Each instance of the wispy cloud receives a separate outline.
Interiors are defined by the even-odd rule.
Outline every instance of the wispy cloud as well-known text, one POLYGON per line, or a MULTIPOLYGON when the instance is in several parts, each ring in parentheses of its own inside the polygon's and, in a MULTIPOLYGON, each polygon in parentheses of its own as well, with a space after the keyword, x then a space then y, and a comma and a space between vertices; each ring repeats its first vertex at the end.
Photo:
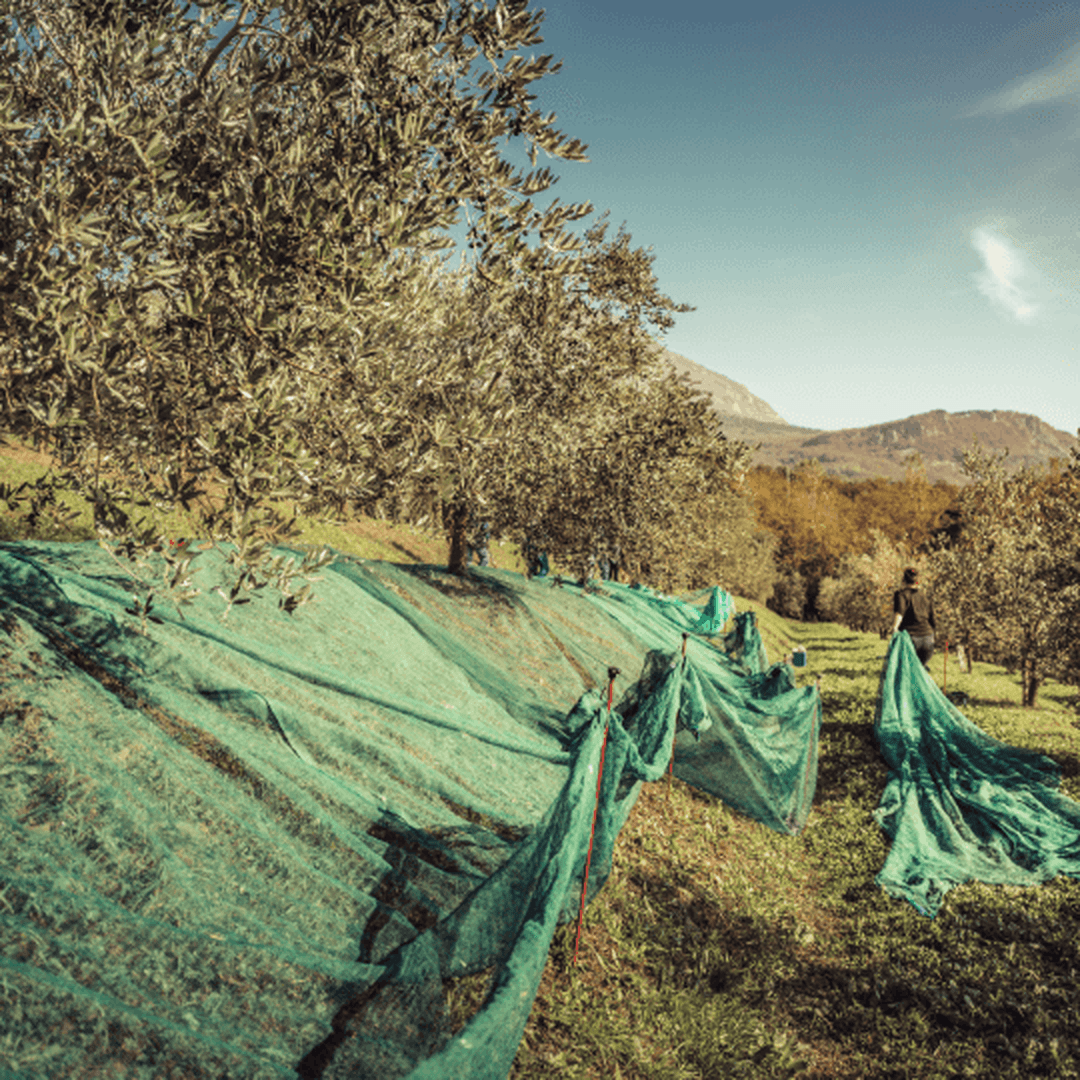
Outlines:
POLYGON ((1027 76, 1012 80, 999 91, 982 100, 964 114, 968 116, 985 115, 1002 115, 1014 112, 1029 106, 1068 99, 1080 105, 1080 41, 1063 51, 1049 65, 1027 76))
POLYGON ((989 300, 1021 322, 1030 322, 1040 310, 1025 285, 1034 275, 1025 256, 1006 239, 989 227, 979 227, 972 231, 971 243, 983 260, 984 268, 974 275, 977 287, 989 300))

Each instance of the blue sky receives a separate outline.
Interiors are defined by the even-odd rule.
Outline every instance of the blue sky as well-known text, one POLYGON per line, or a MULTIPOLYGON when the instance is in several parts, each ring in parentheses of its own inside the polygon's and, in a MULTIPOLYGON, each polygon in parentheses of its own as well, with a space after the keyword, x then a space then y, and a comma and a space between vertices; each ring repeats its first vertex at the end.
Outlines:
POLYGON ((588 199, 654 251, 661 288, 674 299, 696 305, 666 338, 666 346, 749 387, 792 424, 827 429, 873 424, 935 409, 1010 409, 1033 414, 1071 433, 1080 421, 1080 7, 1035 1, 914 3, 709 3, 686 0, 553 0, 545 6, 544 44, 534 50, 564 60, 563 71, 536 84, 538 106, 557 113, 559 130, 589 143, 590 164, 551 163, 561 178, 551 193, 566 202, 588 199))

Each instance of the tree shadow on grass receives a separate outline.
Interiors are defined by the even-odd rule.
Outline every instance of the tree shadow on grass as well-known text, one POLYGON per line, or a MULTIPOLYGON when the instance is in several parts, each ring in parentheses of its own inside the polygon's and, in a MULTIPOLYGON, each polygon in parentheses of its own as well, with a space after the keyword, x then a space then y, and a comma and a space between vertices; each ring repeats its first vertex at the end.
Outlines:
POLYGON ((872 673, 863 668, 830 666, 826 667, 823 666, 818 673, 823 680, 834 679, 839 679, 852 680, 870 677, 872 673))
POLYGON ((825 636, 817 637, 810 635, 800 635, 799 642, 806 647, 818 649, 825 652, 838 651, 851 651, 865 649, 866 645, 860 636, 852 636, 840 638, 834 638, 825 636))
POLYGON ((822 681, 821 691, 823 717, 831 717, 838 723, 872 726, 876 713, 876 693, 874 698, 868 698, 865 689, 854 689, 848 690, 835 688, 826 677, 822 681))
POLYGON ((857 770, 885 768, 872 727, 856 724, 827 722, 821 725, 821 736, 823 743, 823 751, 819 756, 817 786, 815 792, 815 802, 847 797, 852 773, 857 770))
MULTIPOLYGON (((939 946, 928 930, 917 934, 925 951, 907 965, 901 965, 902 951, 872 959, 858 950, 842 951, 825 944, 829 933, 793 915, 767 916, 738 910, 722 896, 713 896, 676 867, 635 867, 627 882, 649 899, 652 909, 668 913, 657 930, 668 946, 663 955, 654 955, 655 972, 668 992, 708 993, 768 1017, 766 1024, 785 1024, 798 1031, 810 1075, 904 1079, 959 1074, 952 1071, 976 1046, 986 1068, 1009 1064, 1008 1043, 992 1036, 1004 1030, 1026 1042, 1026 1024, 1001 995, 982 995, 975 1010, 966 996, 974 993, 963 977, 946 981, 938 965, 939 946), (948 1051, 956 1041, 968 1043, 966 1050, 948 1051), (906 1042, 910 1052, 899 1053, 906 1042)), ((867 882, 867 893, 878 894, 877 887, 867 882)))
POLYGON ((1044 752, 1061 766, 1062 779, 1073 779, 1080 775, 1080 755, 1060 750, 1055 747, 1047 747, 1044 752))
POLYGON ((395 540, 388 540, 389 546, 400 552, 416 563, 422 563, 424 557, 420 554, 395 540))
POLYGON ((789 965, 793 958, 798 929, 792 917, 773 919, 734 910, 724 898, 709 894, 690 872, 679 866, 664 862, 651 865, 639 865, 628 871, 625 882, 646 901, 648 909, 661 913, 659 930, 675 930, 676 934, 669 938, 668 952, 656 958, 665 969, 664 985, 674 988, 696 988, 722 992, 737 990, 744 981, 748 970, 760 967, 762 955, 774 956, 780 965, 789 965))
POLYGON ((419 563, 414 565, 403 565, 398 568, 410 576, 418 578, 444 595, 454 598, 478 597, 505 605, 519 605, 521 588, 516 588, 515 583, 473 567, 466 575, 461 576, 449 573, 445 567, 419 563))

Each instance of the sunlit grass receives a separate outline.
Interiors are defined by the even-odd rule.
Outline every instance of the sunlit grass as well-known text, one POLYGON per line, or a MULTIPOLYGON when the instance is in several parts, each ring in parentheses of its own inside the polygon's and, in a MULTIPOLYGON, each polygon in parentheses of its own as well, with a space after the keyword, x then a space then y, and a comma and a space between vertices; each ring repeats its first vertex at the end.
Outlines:
MULTIPOLYGON (((337 522, 298 518, 298 546, 316 549, 328 546, 344 554, 363 559, 405 563, 445 564, 448 551, 447 538, 436 531, 392 523, 359 516, 352 520, 337 522)), ((44 517, 33 531, 0 503, 0 540, 35 539, 53 541, 81 541, 95 538, 91 507, 81 496, 68 495, 62 501, 71 520, 59 527, 44 517)), ((196 516, 177 509, 166 512, 135 504, 125 507, 133 522, 149 527, 157 534, 170 539, 202 538, 196 516)), ((24 483, 32 484, 47 472, 44 459, 20 446, 0 447, 0 483, 14 488, 24 483)), ((522 560, 515 545, 492 543, 491 551, 497 565, 514 570, 523 570, 522 560)), ((281 513, 287 513, 288 507, 280 506, 281 513)))

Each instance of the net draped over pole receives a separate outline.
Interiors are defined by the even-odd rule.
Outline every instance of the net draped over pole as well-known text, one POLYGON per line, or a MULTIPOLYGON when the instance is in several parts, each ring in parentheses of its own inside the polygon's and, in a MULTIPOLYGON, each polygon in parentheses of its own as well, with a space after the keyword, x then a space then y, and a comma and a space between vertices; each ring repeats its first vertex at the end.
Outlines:
POLYGON ((662 778, 675 743, 675 773, 776 829, 797 830, 812 800, 820 706, 816 688, 797 689, 785 664, 754 673, 708 642, 690 637, 684 667, 680 642, 702 616, 698 607, 612 583, 597 595, 487 568, 465 583, 436 569, 341 559, 324 571, 313 602, 290 616, 265 599, 234 609, 225 624, 214 589, 227 580, 226 553, 203 549, 191 565, 199 595, 181 617, 161 601, 144 630, 132 610, 130 571, 96 545, 0 544, 0 811, 6 836, 0 857, 0 1031, 15 1073, 75 1078, 87 1075, 264 1078, 320 1070, 323 1077, 504 1077, 511 1066, 556 926, 577 918, 593 815, 596 822, 586 900, 594 898, 611 872, 613 846, 643 783, 662 778), (485 992, 464 1018, 451 1007, 456 979, 483 973, 485 992), (603 672, 620 668, 597 798, 599 754, 608 714, 603 672))

